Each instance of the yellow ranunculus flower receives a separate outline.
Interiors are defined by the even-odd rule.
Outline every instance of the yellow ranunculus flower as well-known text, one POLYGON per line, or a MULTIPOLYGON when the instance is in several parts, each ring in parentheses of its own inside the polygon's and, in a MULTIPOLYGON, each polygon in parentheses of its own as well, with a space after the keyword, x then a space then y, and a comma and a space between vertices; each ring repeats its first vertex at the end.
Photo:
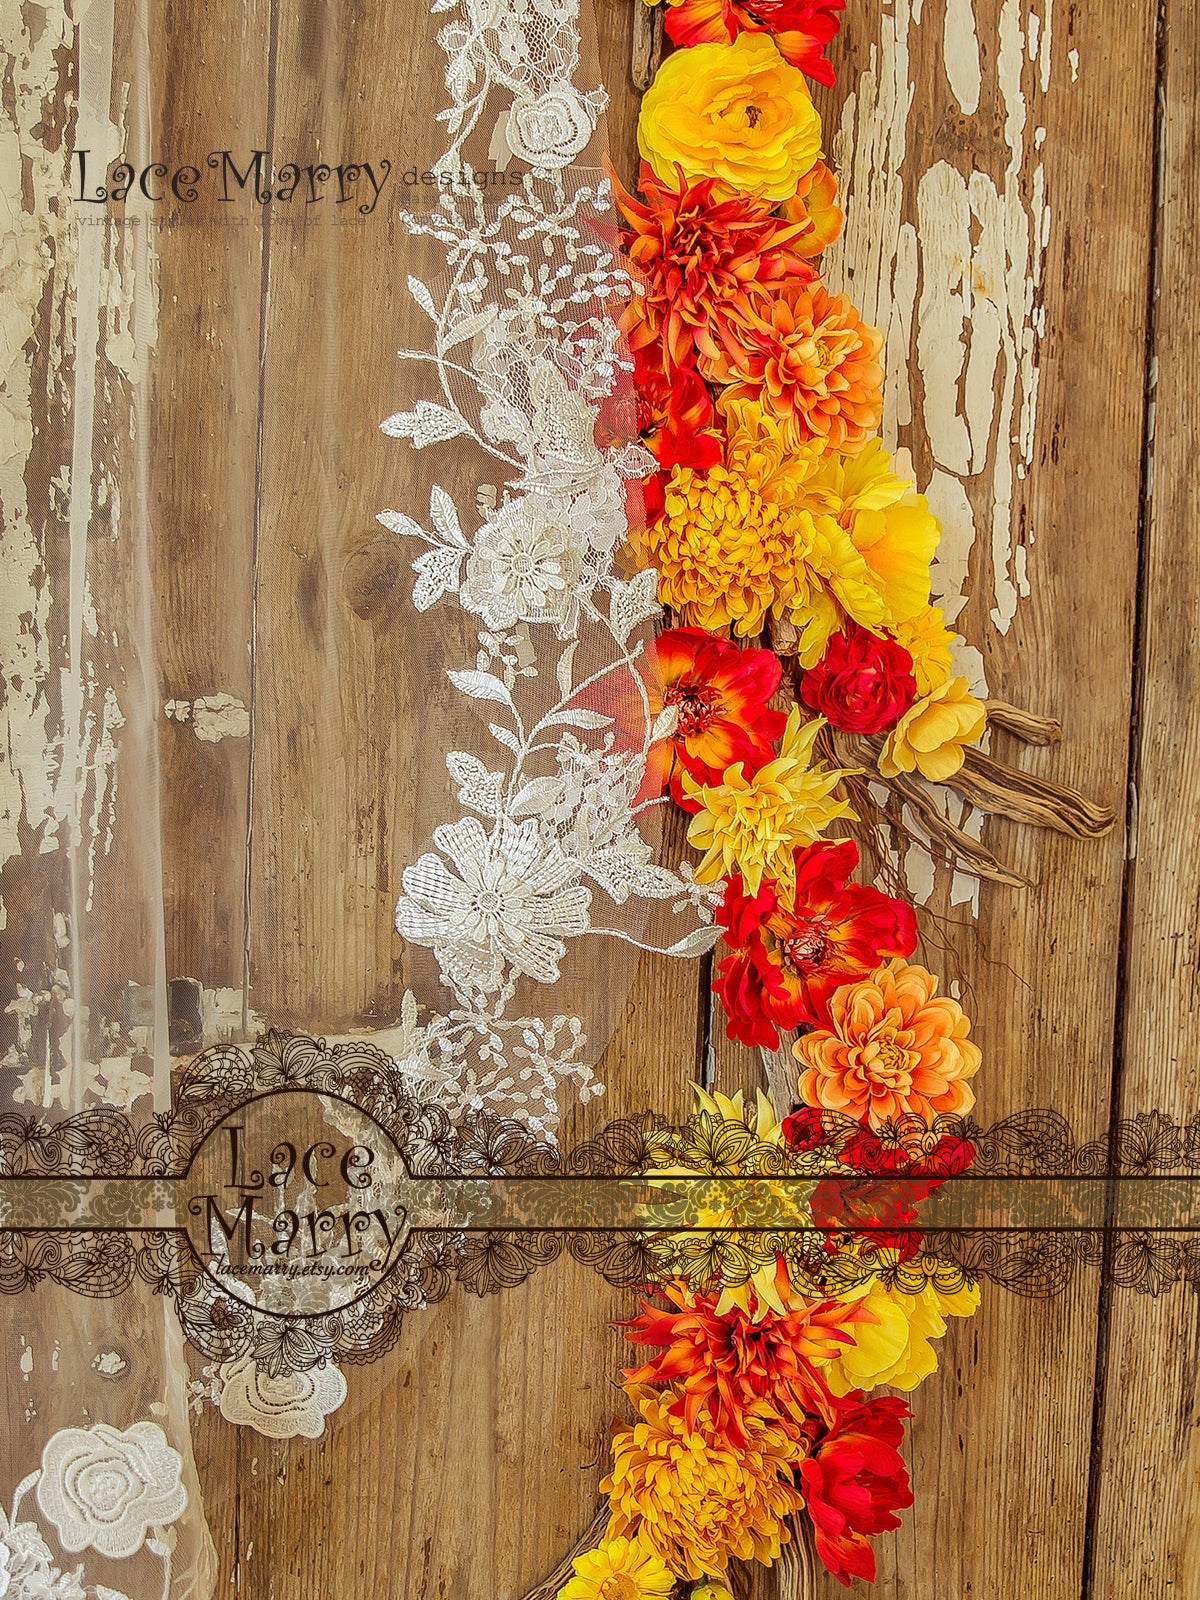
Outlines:
POLYGON ((832 452, 823 457, 817 470, 808 476, 799 504, 837 519, 849 535, 883 601, 889 626, 894 628, 920 615, 929 603, 929 567, 941 536, 941 526, 929 510, 925 497, 914 492, 911 483, 891 472, 890 455, 876 438, 855 456, 832 452))
POLYGON ((958 772, 965 759, 964 746, 979 741, 986 729, 987 715, 984 705, 970 693, 967 678, 958 677, 939 686, 912 706, 889 736, 879 755, 878 766, 883 777, 893 777, 916 770, 928 780, 944 782, 958 772))
POLYGON ((950 647, 956 635, 945 626, 940 607, 929 605, 911 619, 897 626, 895 632, 896 640, 912 657, 918 698, 923 698, 945 683, 952 674, 953 660, 950 647))
POLYGON ((846 1323, 844 1330, 854 1342, 843 1347, 823 1371, 832 1393, 840 1396, 857 1389, 867 1390, 882 1384, 910 1393, 937 1368, 937 1357, 930 1341, 946 1334, 946 1316, 971 1317, 980 1303, 978 1285, 965 1286, 954 1292, 940 1291, 931 1279, 918 1294, 908 1294, 873 1277, 859 1292, 850 1291, 848 1301, 865 1309, 873 1319, 846 1323))
POLYGON ((793 196, 802 177, 821 159, 821 126, 802 72, 783 59, 768 33, 742 32, 732 44, 704 43, 677 52, 664 60, 643 100, 638 125, 638 150, 662 181, 674 189, 678 181, 677 166, 681 166, 689 183, 713 177, 730 190, 780 201, 793 196))

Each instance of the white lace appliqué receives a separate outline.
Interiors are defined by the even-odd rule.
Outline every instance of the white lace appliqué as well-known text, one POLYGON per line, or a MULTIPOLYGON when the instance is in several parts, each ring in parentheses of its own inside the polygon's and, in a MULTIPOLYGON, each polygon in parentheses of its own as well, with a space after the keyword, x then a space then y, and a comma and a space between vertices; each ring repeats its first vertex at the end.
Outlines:
POLYGON ((272 1376, 264 1372, 250 1355, 222 1365, 218 1374, 219 1409, 228 1422, 250 1426, 264 1436, 279 1439, 295 1437, 319 1438, 324 1433, 326 1416, 336 1410, 347 1397, 347 1381, 339 1368, 331 1363, 324 1366, 272 1376))
POLYGON ((654 469, 640 444, 597 443, 599 412, 628 369, 612 312, 629 294, 629 281, 595 226, 612 206, 608 187, 572 165, 590 144, 605 99, 602 89, 582 95, 571 81, 580 57, 575 0, 460 0, 459 17, 438 36, 448 55, 450 149, 434 171, 459 171, 465 139, 494 108, 491 151, 529 161, 534 173, 516 193, 444 192, 430 217, 402 217, 411 232, 436 238, 446 249, 448 277, 435 289, 411 276, 408 289, 432 324, 431 348, 399 354, 430 369, 441 392, 386 420, 382 429, 420 449, 456 442, 497 464, 506 482, 466 518, 445 487, 432 488, 427 526, 400 510, 383 511, 379 522, 426 548, 414 556, 413 603, 420 613, 452 601, 479 623, 477 660, 447 670, 458 693, 476 703, 489 735, 487 748, 450 751, 446 762, 467 815, 434 828, 432 849, 405 870, 396 926, 406 940, 432 949, 456 1006, 418 1029, 410 1015, 408 1073, 453 1111, 493 1104, 523 1116, 537 1133, 552 1134, 558 1120, 557 1085, 572 1076, 582 1098, 602 1090, 592 1074, 581 1017, 508 1016, 522 979, 554 985, 570 940, 603 934, 679 955, 697 955, 715 943, 711 894, 683 874, 658 865, 638 825, 659 798, 642 794, 651 745, 673 731, 673 713, 653 717, 643 656, 647 624, 659 615, 654 572, 622 576, 614 560, 626 535, 625 484, 654 469), (635 900, 669 901, 686 929, 665 944, 642 944, 635 900))
POLYGON ((59 1430, 45 1445, 41 1468, 18 1484, 9 1518, 0 1511, 0 1600, 127 1600, 122 1593, 103 1586, 85 1586, 83 1567, 60 1571, 36 1523, 20 1520, 20 1505, 30 1490, 35 1488, 37 1503, 63 1550, 75 1554, 89 1548, 110 1559, 129 1559, 146 1546, 164 1565, 164 1595, 169 1594, 175 1537, 171 1526, 187 1509, 187 1492, 181 1480, 183 1462, 158 1425, 144 1420, 122 1431, 106 1424, 59 1430))

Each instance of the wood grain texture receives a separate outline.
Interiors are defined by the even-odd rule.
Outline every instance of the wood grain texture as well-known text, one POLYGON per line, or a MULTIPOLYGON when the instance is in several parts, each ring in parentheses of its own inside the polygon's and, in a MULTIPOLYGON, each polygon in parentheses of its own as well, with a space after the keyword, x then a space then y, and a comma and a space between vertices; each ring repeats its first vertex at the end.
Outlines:
MULTIPOLYGON (((1048 8, 981 3, 972 8, 940 4, 852 15, 836 45, 840 87, 822 106, 827 128, 839 125, 838 96, 857 95, 853 145, 845 140, 847 237, 840 264, 850 293, 866 289, 889 336, 889 364, 904 364, 910 421, 894 408, 890 425, 910 453, 967 576, 957 627, 981 652, 988 685, 1016 704, 1064 719, 1064 743, 1050 751, 1022 751, 1006 736, 994 735, 994 752, 1121 808, 1124 800, 1140 482, 1154 81, 1152 17, 1127 7, 1055 12, 1046 73, 1040 55, 1050 24, 1048 8), (1038 166, 1052 220, 1029 321, 1043 328, 1030 353, 1037 370, 1037 418, 1027 447, 1003 405, 1006 340, 994 341, 997 320, 1015 340, 1022 298, 1011 282, 990 280, 977 257, 996 192, 1012 227, 1010 265, 1033 271, 1020 240, 1038 166), (965 224, 966 259, 929 237, 932 193, 952 197, 965 191, 979 204, 965 224), (1016 547, 1024 548, 1028 590, 1002 633, 994 617, 1016 547), (986 400, 972 399, 971 356, 999 349, 986 400), (973 448, 955 458, 952 414, 964 418, 973 448), (901 274, 909 239, 918 246, 915 288, 901 274), (1011 520, 998 527, 993 515, 1002 488, 1011 495, 1011 520), (945 369, 946 339, 966 352, 945 369), (978 52, 978 89, 962 68, 978 52), (866 245, 883 237, 878 266, 866 245), (1026 155, 1012 170, 1017 135, 1026 155)), ((879 1594, 1066 1597, 1079 1593, 1083 1563, 1095 1350, 1095 1282, 1082 1277, 1060 1301, 1033 1304, 985 1287, 983 1308, 970 1323, 952 1325, 939 1354, 941 1372, 914 1394, 910 1456, 915 1504, 898 1533, 879 1539, 879 1594)), ((1055 1106, 1088 1138, 1102 1132, 1108 1116, 1124 846, 1120 835, 1089 845, 989 821, 987 843, 1036 886, 1025 891, 985 885, 978 922, 949 932, 962 970, 932 951, 929 965, 957 978, 985 1059, 975 1086, 984 1123, 1029 1106, 1055 1106)), ((829 1578, 818 1587, 823 1600, 841 1591, 829 1578)))
MULTIPOLYGON (((1193 7, 1171 1, 1162 12, 1155 270, 1152 309, 1151 421, 1143 530, 1143 589, 1135 730, 1136 825, 1128 872, 1125 981, 1121 1010, 1121 1068, 1115 1107, 1124 1118, 1154 1109, 1183 1120, 1200 1114, 1200 1023, 1197 996, 1199 855, 1194 824, 1200 804, 1200 666, 1200 556, 1195 535, 1200 507, 1194 464, 1200 440, 1196 350, 1200 344, 1200 153, 1194 109, 1200 86, 1200 24, 1193 7)), ((1094 1529, 1085 1600, 1112 1600, 1133 1594, 1163 1600, 1194 1590, 1200 1570, 1200 1308, 1194 1292, 1179 1284, 1157 1298, 1113 1291, 1101 1301, 1102 1335, 1094 1457, 1094 1529)))
MULTIPOLYGON (((4 327, 27 384, 4 415, 5 612, 19 646, 5 666, 11 753, 46 778, 64 748, 84 776, 85 826, 69 850, 62 798, 49 780, 20 794, 6 821, 4 1006, 37 976, 46 1002, 5 1016, 6 1092, 39 1060, 60 1071, 74 1043, 56 963, 76 971, 97 1038, 164 1077, 165 981, 189 976, 210 996, 203 1025, 240 1033, 262 1019, 330 1030, 386 1027, 406 987, 429 977, 391 928, 400 868, 422 848, 443 791, 421 781, 421 730, 454 716, 437 651, 417 662, 400 638, 408 558, 373 520, 388 503, 420 512, 436 467, 378 435, 378 421, 400 404, 394 347, 412 338, 403 276, 435 261, 395 221, 395 197, 363 226, 267 214, 250 225, 84 237, 72 270, 67 227, 17 224, 5 264, 36 254, 41 274, 4 327), (100 284, 93 424, 64 489, 80 386, 69 310, 90 272, 100 284), (72 643, 94 670, 83 704, 62 706, 59 673, 72 643), (221 695, 246 709, 216 708, 220 738, 202 738, 195 704, 221 695), (111 754, 100 738, 109 689, 123 719, 111 754), (77 572, 84 549, 95 634, 77 572)), ((889 426, 948 527, 939 574, 992 693, 1065 722, 1062 745, 1034 752, 997 732, 992 752, 1123 809, 1127 783, 1154 219, 1155 33, 1148 6, 1051 7, 1048 0, 900 0, 849 9, 834 51, 840 86, 819 98, 850 221, 830 269, 888 332, 889 426)), ((1035 888, 983 888, 975 920, 966 883, 937 879, 924 945, 930 965, 957 981, 985 1055, 977 1109, 985 1122, 1030 1105, 1055 1106, 1087 1137, 1104 1130, 1116 1079, 1120 1110, 1197 1111, 1195 1003, 1197 502, 1195 452, 1197 23, 1182 0, 1168 0, 1162 57, 1165 105, 1154 344, 1158 430, 1145 516, 1136 752, 1137 854, 1126 882, 1124 837, 1084 845, 991 822, 985 837, 1035 888)), ((587 1269, 561 1261, 496 1299, 458 1294, 410 1320, 390 1357, 350 1375, 351 1396, 322 1441, 273 1444, 203 1411, 192 1428, 224 1596, 515 1600, 557 1562, 592 1516, 623 1342, 608 1322, 633 1308, 587 1269)), ((880 1548, 879 1599, 1184 1595, 1198 1568, 1196 1382, 1200 1325, 1193 1299, 1103 1295, 1093 1273, 1057 1302, 1028 1305, 996 1291, 943 1341, 940 1373, 917 1393, 910 1453, 917 1504, 880 1548)), ((424 168, 441 147, 442 62, 425 9, 317 1, 238 12, 172 1, 114 8, 118 73, 102 109, 132 156, 271 146, 286 160, 392 157, 424 168)), ((611 990, 601 1097, 568 1116, 567 1141, 646 1106, 681 1118, 691 1077, 731 1093, 765 1081, 756 1055, 728 1042, 696 967, 646 955, 635 970, 597 959, 588 975, 611 990)), ((65 35, 56 57, 27 30, 14 83, 30 218, 65 205, 75 35, 50 7, 65 35)), ((596 0, 613 160, 624 182, 636 179, 632 0, 596 0)), ((19 1445, 26 1399, 14 1380, 4 1399, 9 1444, 19 1445)), ((775 1591, 762 1570, 738 1578, 755 1600, 775 1591)), ((441 642, 468 654, 470 630, 441 642)))

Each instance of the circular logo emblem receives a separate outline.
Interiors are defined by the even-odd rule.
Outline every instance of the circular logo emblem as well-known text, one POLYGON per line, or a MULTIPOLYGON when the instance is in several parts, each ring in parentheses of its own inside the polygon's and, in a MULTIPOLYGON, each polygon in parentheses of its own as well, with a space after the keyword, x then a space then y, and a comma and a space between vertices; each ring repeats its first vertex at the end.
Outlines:
POLYGON ((353 1303, 378 1285, 400 1258, 407 1236, 408 1215, 400 1197, 409 1174, 392 1138, 365 1112, 338 1096, 286 1089, 248 1101, 211 1130, 196 1153, 186 1178, 184 1208, 189 1239, 206 1272, 228 1295, 255 1309, 287 1317, 317 1316, 353 1303))

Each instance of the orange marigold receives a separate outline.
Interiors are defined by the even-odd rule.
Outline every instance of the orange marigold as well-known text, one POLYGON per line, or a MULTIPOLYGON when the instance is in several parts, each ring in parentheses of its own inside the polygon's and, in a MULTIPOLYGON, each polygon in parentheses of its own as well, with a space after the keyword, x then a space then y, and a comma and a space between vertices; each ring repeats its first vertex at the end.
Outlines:
POLYGON ((697 352, 719 360, 725 321, 749 319, 784 287, 811 281, 815 271, 804 258, 813 251, 796 247, 796 240, 816 231, 803 210, 789 221, 773 214, 771 201, 747 195, 714 196, 715 179, 689 183, 680 176, 675 189, 658 181, 647 166, 641 178, 645 201, 638 200, 616 184, 617 202, 628 223, 621 236, 641 292, 626 311, 624 324, 634 351, 660 344, 666 369, 691 366, 697 352))
POLYGON ((672 1393, 658 1395, 650 1388, 632 1387, 627 1391, 639 1414, 636 1423, 614 1423, 612 1471, 599 1488, 609 1496, 611 1512, 608 1537, 635 1537, 655 1551, 680 1578, 690 1580, 723 1573, 731 1557, 771 1564, 790 1535, 783 1520, 804 1503, 792 1484, 792 1469, 805 1450, 791 1439, 766 1401, 756 1401, 742 1414, 748 1443, 739 1449, 714 1430, 706 1410, 701 1412, 694 1431, 688 1431, 683 1417, 672 1410, 672 1393))
POLYGON ((765 314, 736 323, 734 346, 724 345, 717 360, 701 355, 698 364, 704 377, 729 387, 729 398, 753 398, 778 419, 793 447, 814 439, 850 455, 863 448, 881 423, 883 370, 877 359, 884 340, 880 331, 863 323, 847 296, 831 297, 820 283, 777 294, 765 314))
POLYGON ((817 1029, 797 1040, 792 1048, 802 1066, 797 1093, 805 1104, 854 1116, 875 1127, 913 1112, 931 1123, 936 1114, 963 1114, 974 1105, 974 1095, 967 1082, 979 1069, 982 1052, 968 1038, 970 1022, 954 999, 937 995, 937 980, 924 968, 895 960, 878 968, 871 978, 839 988, 830 1002, 831 1028, 817 1029))

